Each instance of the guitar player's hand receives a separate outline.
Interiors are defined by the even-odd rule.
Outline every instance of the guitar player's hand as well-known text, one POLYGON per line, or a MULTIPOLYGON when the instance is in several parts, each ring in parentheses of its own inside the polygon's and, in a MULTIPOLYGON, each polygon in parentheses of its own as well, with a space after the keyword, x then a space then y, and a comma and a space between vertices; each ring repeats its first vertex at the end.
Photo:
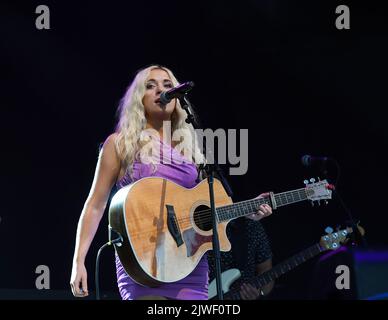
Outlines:
POLYGON ((87 279, 87 272, 84 264, 80 264, 74 263, 73 266, 70 283, 73 295, 76 297, 84 297, 88 296, 87 279))
POLYGON ((242 300, 254 300, 258 299, 261 295, 259 290, 253 286, 248 283, 244 283, 241 285, 240 292, 240 293, 242 300))
MULTIPOLYGON (((246 217, 255 221, 258 221, 262 219, 263 218, 267 217, 272 214, 272 208, 267 204, 262 204, 261 206, 260 204, 259 210, 255 213, 251 214, 247 216, 246 217)), ((268 193, 264 193, 262 194, 261 194, 255 199, 260 198, 266 197, 270 194, 268 193)))

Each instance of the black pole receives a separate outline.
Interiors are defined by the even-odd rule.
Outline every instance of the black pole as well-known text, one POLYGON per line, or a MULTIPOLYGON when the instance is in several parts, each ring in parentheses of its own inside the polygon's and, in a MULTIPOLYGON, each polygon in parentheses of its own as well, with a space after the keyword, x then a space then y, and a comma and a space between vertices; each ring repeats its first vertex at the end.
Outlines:
POLYGON ((215 267, 217 294, 218 300, 223 300, 223 295, 221 277, 221 260, 220 253, 219 240, 217 226, 216 214, 215 210, 214 191, 214 184, 213 186, 214 178, 214 170, 209 168, 213 166, 207 166, 208 176, 207 174, 207 179, 209 186, 210 203, 211 207, 212 223, 213 237, 212 237, 215 267))
MULTIPOLYGON (((212 221, 212 225, 213 235, 212 240, 214 256, 215 268, 215 273, 217 293, 218 300, 223 300, 223 294, 221 280, 221 263, 219 241, 217 226, 216 212, 214 196, 214 172, 217 172, 220 179, 223 185, 229 196, 232 196, 232 192, 230 186, 227 181, 213 156, 212 157, 212 163, 207 163, 203 166, 200 166, 200 170, 204 170, 206 172, 209 189, 210 202, 212 221)), ((192 110, 192 106, 185 95, 183 96, 179 98, 182 108, 186 111, 188 115, 186 121, 187 123, 191 123, 195 129, 200 129, 199 119, 193 114, 192 110)), ((206 140, 205 138, 203 147, 206 155, 206 140)))

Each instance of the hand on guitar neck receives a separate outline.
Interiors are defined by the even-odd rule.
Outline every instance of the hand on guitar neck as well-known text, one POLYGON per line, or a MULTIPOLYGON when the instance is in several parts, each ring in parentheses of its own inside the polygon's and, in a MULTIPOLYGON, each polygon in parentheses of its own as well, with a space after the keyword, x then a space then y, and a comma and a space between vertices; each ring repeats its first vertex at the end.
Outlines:
MULTIPOLYGON (((272 207, 265 203, 259 206, 259 210, 255 213, 250 214, 246 216, 246 217, 255 221, 258 221, 262 219, 263 218, 267 217, 272 214, 272 207)), ((269 196, 269 193, 264 193, 262 194, 261 194, 257 197, 254 199, 264 198, 269 196)))
POLYGON ((243 283, 241 286, 240 291, 240 295, 243 301, 244 300, 256 300, 260 298, 260 296, 263 296, 264 294, 262 290, 255 287, 248 283, 243 283))

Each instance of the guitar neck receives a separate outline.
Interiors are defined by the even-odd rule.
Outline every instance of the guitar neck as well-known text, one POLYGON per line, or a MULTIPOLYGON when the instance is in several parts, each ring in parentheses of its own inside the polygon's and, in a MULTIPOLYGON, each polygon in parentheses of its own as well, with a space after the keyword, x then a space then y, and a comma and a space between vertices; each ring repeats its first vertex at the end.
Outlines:
POLYGON ((221 222, 248 215, 257 212, 259 206, 263 204, 267 204, 274 208, 283 206, 298 202, 304 201, 308 199, 308 191, 305 187, 300 189, 298 189, 286 192, 275 194, 271 197, 260 198, 248 200, 240 202, 225 206, 219 207, 216 209, 219 223, 221 222))
MULTIPOLYGON (((278 278, 284 274, 292 270, 304 262, 316 256, 327 249, 321 247, 319 243, 318 243, 291 257, 279 264, 274 267, 270 270, 256 277, 249 280, 248 282, 252 285, 257 288, 261 288, 266 285, 278 278)), ((241 298, 239 289, 234 289, 224 294, 225 298, 236 300, 240 300, 241 298)))

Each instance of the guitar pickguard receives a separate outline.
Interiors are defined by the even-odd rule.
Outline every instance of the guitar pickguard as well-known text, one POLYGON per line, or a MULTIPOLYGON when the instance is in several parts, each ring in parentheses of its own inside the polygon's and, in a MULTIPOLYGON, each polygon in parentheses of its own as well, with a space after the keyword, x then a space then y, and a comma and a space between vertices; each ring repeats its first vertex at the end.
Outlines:
POLYGON ((189 228, 184 231, 182 235, 183 235, 184 242, 186 246, 187 251, 187 255, 188 257, 193 256, 200 246, 204 243, 211 242, 212 240, 212 235, 206 236, 199 234, 192 228, 189 228))

